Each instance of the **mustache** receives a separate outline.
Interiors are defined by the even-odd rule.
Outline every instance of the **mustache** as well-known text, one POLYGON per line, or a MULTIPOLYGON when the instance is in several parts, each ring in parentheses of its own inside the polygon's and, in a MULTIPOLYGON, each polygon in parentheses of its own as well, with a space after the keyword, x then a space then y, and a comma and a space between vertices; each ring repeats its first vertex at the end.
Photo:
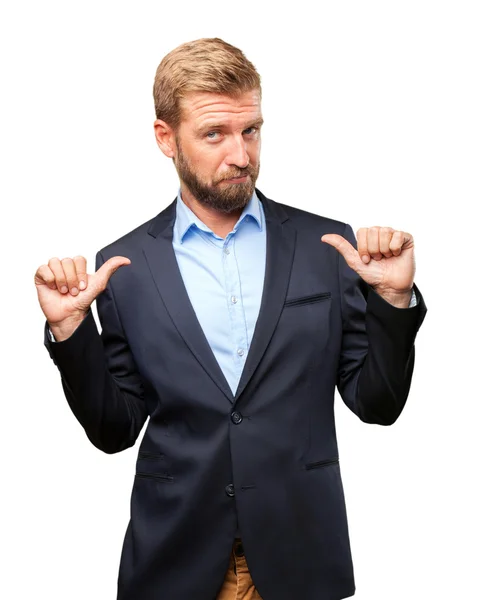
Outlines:
POLYGON ((216 180, 215 179, 215 184, 229 179, 243 177, 247 175, 254 176, 256 172, 256 170, 253 166, 249 165, 247 167, 240 169, 231 169, 222 174, 222 176, 216 180))

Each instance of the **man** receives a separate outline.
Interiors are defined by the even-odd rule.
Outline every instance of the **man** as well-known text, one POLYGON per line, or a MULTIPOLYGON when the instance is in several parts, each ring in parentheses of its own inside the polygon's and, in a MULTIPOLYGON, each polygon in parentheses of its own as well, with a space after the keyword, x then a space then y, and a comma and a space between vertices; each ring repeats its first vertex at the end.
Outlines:
POLYGON ((349 225, 272 201, 255 188, 260 166, 261 96, 260 77, 241 51, 218 39, 203 39, 180 46, 164 58, 157 71, 154 88, 156 141, 164 154, 173 159, 181 182, 178 198, 157 216, 98 252, 96 272, 88 275, 85 258, 52 259, 34 275, 40 303, 47 320, 45 343, 59 369, 68 403, 93 444, 109 454, 132 446, 148 416, 149 421, 139 449, 129 523, 123 547, 118 584, 118 600, 256 600, 337 600, 354 595, 355 587, 335 430, 333 402, 336 384, 346 405, 364 422, 391 425, 400 415, 409 392, 414 362, 414 339, 427 311, 414 279, 414 243, 411 234, 383 227, 361 228, 356 241, 349 225), (96 298, 103 333, 99 335, 89 307, 96 298))

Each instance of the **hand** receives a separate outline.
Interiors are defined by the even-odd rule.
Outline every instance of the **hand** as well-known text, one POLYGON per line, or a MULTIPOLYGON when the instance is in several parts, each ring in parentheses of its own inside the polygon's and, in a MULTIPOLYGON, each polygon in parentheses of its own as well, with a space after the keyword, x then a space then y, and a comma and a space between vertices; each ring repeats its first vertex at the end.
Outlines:
POLYGON ((126 257, 116 256, 105 262, 95 274, 88 275, 86 271, 86 259, 80 255, 74 258, 66 258, 61 261, 57 258, 52 258, 47 265, 39 266, 34 278, 40 305, 55 337, 59 342, 69 337, 85 317, 91 305, 95 299, 105 288, 112 274, 121 266, 130 264, 130 260, 126 257))
POLYGON ((357 230, 357 250, 342 236, 335 234, 327 234, 322 236, 321 240, 335 247, 342 255, 350 267, 381 296, 391 303, 397 306, 407 307, 410 301, 415 272, 414 241, 411 234, 388 227, 370 227, 357 230))

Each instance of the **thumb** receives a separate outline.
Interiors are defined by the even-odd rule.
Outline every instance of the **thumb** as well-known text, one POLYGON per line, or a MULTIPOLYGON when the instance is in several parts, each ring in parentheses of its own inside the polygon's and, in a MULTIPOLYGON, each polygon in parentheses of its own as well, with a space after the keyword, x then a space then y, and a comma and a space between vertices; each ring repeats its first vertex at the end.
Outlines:
POLYGON ((349 241, 337 234, 326 234, 321 237, 321 241, 329 244, 337 249, 339 253, 343 256, 347 264, 353 269, 358 272, 364 265, 359 257, 359 254, 349 241))
POLYGON ((96 298, 100 293, 104 291, 111 276, 121 267, 131 264, 131 262, 127 257, 115 256, 106 261, 96 272, 96 273, 89 278, 88 289, 91 289, 94 295, 93 298, 96 298))

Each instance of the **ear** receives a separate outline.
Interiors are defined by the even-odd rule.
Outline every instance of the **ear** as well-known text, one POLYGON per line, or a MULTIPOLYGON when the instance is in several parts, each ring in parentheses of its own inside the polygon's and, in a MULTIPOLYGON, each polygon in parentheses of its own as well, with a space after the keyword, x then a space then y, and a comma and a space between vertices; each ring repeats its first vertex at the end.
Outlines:
POLYGON ((166 156, 170 158, 174 158, 176 151, 175 135, 173 130, 171 126, 164 121, 157 119, 154 124, 155 137, 158 145, 161 150, 166 156))

